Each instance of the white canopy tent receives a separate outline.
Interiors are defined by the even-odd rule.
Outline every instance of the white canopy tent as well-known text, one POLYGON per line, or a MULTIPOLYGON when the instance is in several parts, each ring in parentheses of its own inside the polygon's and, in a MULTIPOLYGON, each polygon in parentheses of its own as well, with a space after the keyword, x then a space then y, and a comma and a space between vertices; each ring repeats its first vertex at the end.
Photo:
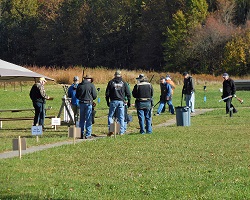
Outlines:
POLYGON ((46 80, 49 80, 54 81, 54 79, 48 77, 38 73, 32 71, 20 66, 10 63, 0 59, 0 82, 11 82, 30 81, 34 81, 39 78, 41 77, 45 77, 46 80))

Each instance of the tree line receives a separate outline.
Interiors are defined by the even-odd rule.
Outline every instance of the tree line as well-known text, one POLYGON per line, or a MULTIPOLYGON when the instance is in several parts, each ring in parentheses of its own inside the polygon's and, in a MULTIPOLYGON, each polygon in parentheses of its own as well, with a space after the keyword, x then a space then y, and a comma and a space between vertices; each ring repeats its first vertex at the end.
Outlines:
POLYGON ((73 66, 137 69, 176 72, 188 71, 192 73, 205 73, 217 75, 225 71, 235 75, 244 75, 250 72, 250 0, 49 0, 0 0, 0 58, 20 65, 53 66, 67 67, 73 66))

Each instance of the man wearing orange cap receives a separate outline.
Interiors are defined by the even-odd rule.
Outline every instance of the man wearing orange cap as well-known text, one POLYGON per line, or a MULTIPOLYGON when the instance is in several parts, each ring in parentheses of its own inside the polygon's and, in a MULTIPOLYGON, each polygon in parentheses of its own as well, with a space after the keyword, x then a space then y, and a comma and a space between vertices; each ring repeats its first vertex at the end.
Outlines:
POLYGON ((50 99, 50 98, 46 93, 44 88, 44 84, 47 82, 45 78, 43 77, 41 77, 38 82, 33 85, 30 91, 30 97, 33 103, 33 106, 35 110, 34 122, 33 123, 34 126, 39 125, 40 125, 44 128, 45 109, 45 107, 46 99, 50 99))

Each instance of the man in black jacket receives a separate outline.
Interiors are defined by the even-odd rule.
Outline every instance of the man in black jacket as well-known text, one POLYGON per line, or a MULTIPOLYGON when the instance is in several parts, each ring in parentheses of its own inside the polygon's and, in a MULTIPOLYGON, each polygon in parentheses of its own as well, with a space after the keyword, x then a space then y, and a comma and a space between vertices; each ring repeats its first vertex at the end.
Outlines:
POLYGON ((50 99, 50 98, 46 93, 44 88, 44 84, 47 82, 45 78, 43 77, 41 77, 38 82, 33 85, 30 91, 30 97, 33 103, 33 106, 35 110, 34 122, 33 123, 34 126, 39 125, 40 125, 44 128, 45 111, 45 107, 46 99, 50 99))
POLYGON ((184 83, 182 91, 182 96, 183 94, 185 95, 186 105, 186 106, 190 108, 191 113, 194 113, 195 111, 194 107, 195 101, 195 90, 192 76, 189 75, 188 72, 184 72, 183 75, 184 79, 184 83))
POLYGON ((106 89, 106 95, 105 93, 107 105, 109 108, 108 121, 108 125, 109 131, 108 136, 110 136, 114 133, 110 131, 110 126, 113 122, 113 118, 115 113, 117 114, 117 119, 120 125, 120 135, 123 135, 125 131, 124 122, 124 117, 125 117, 124 113, 125 99, 127 99, 127 105, 128 109, 130 106, 131 96, 130 91, 128 85, 122 78, 120 70, 117 70, 114 75, 114 78, 108 82, 106 89))
POLYGON ((93 79, 89 76, 87 74, 84 78, 83 76, 83 81, 79 84, 76 90, 76 98, 79 99, 80 107, 80 122, 79 124, 81 128, 81 138, 83 139, 85 134, 85 138, 85 139, 89 139, 93 136, 91 136, 92 132, 92 114, 93 99, 94 101, 97 97, 97 92, 95 87, 93 83, 92 84, 93 79), (84 135, 85 128, 86 130, 86 131, 84 135))
POLYGON ((145 128, 147 134, 151 134, 152 132, 152 108, 153 104, 152 100, 153 96, 153 88, 151 84, 149 83, 147 77, 143 75, 145 74, 141 74, 136 78, 138 82, 134 87, 132 93, 133 97, 136 99, 135 104, 137 111, 138 118, 140 127, 140 132, 141 134, 145 134, 145 128))
POLYGON ((233 105, 232 104, 232 97, 236 96, 236 87, 234 82, 230 77, 229 79, 229 75, 227 73, 223 73, 223 76, 222 76, 224 80, 223 83, 223 93, 222 98, 228 97, 231 96, 231 97, 224 100, 225 103, 226 101, 226 114, 228 114, 231 107, 233 109, 233 113, 237 113, 237 111, 233 105))

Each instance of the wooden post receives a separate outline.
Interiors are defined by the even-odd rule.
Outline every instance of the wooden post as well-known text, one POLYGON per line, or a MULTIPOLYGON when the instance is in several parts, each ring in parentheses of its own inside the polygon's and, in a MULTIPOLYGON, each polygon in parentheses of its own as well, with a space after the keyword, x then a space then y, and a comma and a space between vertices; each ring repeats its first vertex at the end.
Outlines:
POLYGON ((117 124, 116 120, 114 120, 114 138, 116 138, 116 134, 117 124))
POLYGON ((75 145, 76 131, 76 127, 77 126, 73 125, 73 144, 75 145))
POLYGON ((39 141, 39 137, 40 136, 36 135, 36 140, 38 144, 39 141))
POLYGON ((22 143, 21 145, 21 137, 19 135, 18 140, 18 144, 19 158, 21 159, 22 143))

